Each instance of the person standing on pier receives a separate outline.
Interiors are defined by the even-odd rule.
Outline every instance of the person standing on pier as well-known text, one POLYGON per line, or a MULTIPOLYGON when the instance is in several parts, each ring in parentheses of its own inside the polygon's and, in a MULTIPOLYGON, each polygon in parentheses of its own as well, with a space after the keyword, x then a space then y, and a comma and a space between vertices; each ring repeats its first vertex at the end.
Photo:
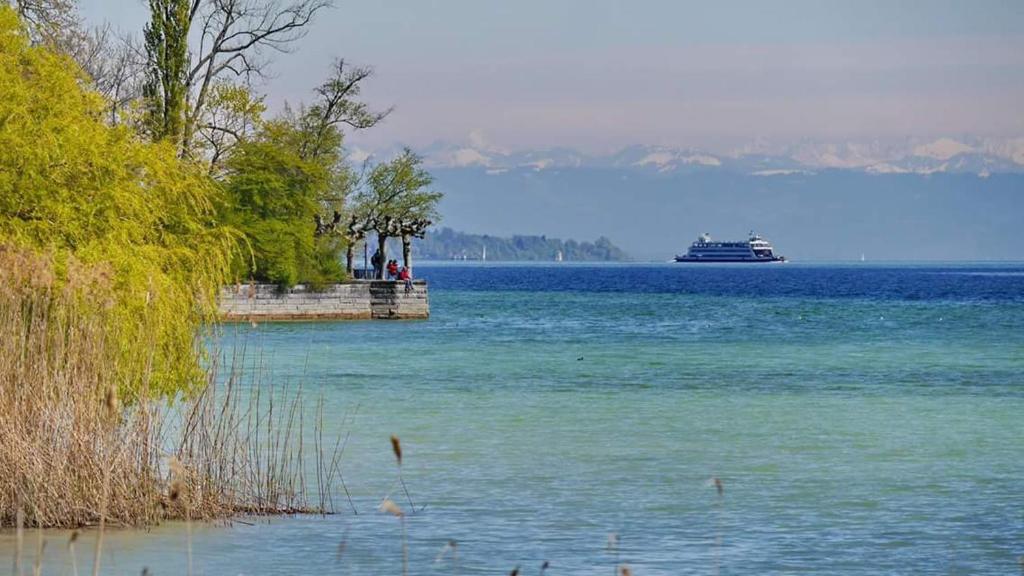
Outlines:
POLYGON ((374 279, 382 277, 382 256, 379 249, 375 251, 375 252, 371 258, 371 264, 373 268, 374 273, 372 274, 374 279))

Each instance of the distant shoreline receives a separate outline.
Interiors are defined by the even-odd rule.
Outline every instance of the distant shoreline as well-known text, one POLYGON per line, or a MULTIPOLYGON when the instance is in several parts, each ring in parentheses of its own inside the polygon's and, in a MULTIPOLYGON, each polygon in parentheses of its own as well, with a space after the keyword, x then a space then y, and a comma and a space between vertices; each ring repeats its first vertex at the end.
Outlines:
POLYGON ((449 261, 510 261, 557 262, 561 261, 618 262, 631 260, 631 256, 613 243, 609 238, 602 236, 593 241, 565 240, 544 235, 527 235, 495 236, 488 234, 474 234, 454 230, 448 226, 427 233, 423 239, 415 243, 414 249, 419 258, 426 260, 449 261))

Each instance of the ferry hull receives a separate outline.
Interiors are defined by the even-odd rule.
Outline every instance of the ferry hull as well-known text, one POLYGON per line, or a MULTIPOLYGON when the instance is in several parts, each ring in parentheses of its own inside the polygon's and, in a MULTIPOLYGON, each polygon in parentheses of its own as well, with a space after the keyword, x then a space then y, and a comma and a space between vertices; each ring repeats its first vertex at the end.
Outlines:
POLYGON ((675 262, 686 263, 761 263, 786 262, 785 257, 760 258, 756 259, 752 258, 715 258, 711 257, 703 258, 696 258, 684 256, 676 256, 674 259, 675 262))

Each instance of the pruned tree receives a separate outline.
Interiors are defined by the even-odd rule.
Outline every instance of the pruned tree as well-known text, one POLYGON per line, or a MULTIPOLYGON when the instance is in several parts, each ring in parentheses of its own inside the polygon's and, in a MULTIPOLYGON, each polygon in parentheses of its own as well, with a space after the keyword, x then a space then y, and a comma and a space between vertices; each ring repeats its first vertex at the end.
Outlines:
POLYGON ((342 217, 341 212, 335 211, 331 220, 326 222, 321 215, 317 213, 314 217, 315 226, 315 236, 321 236, 337 232, 338 225, 341 221, 342 217))
MULTIPOLYGON (((422 166, 422 159, 407 147, 400 155, 392 160, 373 167, 355 199, 358 210, 363 216, 366 228, 376 233, 379 253, 382 261, 386 261, 386 242, 389 237, 401 237, 403 241, 403 254, 406 266, 411 268, 411 256, 409 248, 413 237, 421 237, 428 225, 438 218, 437 205, 443 194, 428 190, 434 179, 422 166)), ((382 269, 377 276, 383 278, 382 269)))
POLYGON ((314 217, 316 237, 334 234, 338 234, 345 240, 346 252, 346 274, 351 278, 354 268, 355 247, 364 240, 370 227, 362 214, 352 213, 344 227, 339 227, 343 218, 342 212, 334 211, 331 220, 326 220, 319 214, 314 217))
POLYGON ((399 237, 401 238, 403 249, 403 265, 412 271, 411 248, 412 238, 424 238, 426 231, 433 223, 431 220, 424 218, 414 218, 410 220, 399 221, 399 237))
POLYGON ((346 273, 351 277, 353 273, 355 250, 356 246, 361 242, 365 241, 368 229, 367 223, 356 214, 352 214, 346 227, 343 235, 346 241, 346 273))

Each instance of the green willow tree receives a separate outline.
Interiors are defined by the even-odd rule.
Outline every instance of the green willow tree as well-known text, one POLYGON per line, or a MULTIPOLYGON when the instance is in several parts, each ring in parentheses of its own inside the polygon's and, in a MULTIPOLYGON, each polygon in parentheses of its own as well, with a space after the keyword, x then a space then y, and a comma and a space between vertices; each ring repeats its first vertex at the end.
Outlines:
POLYGON ((69 283, 67 269, 84 267, 96 271, 96 281, 104 286, 105 301, 85 301, 106 324, 101 328, 110 353, 117 357, 96 361, 109 361, 122 391, 129 396, 143 387, 172 395, 202 381, 195 335, 202 322, 216 317, 218 289, 228 280, 232 254, 237 248, 237 235, 217 223, 215 207, 221 203, 220 191, 199 165, 179 160, 174 147, 166 142, 148 144, 125 126, 112 127, 102 120, 107 103, 100 95, 85 88, 85 75, 71 59, 41 46, 31 46, 15 11, 0 5, 0 249, 29 250, 54 261, 59 282, 69 283))
POLYGON ((185 83, 189 68, 188 36, 190 24, 190 0, 149 0, 151 21, 144 28, 144 44, 147 61, 145 82, 142 86, 146 117, 144 123, 147 132, 153 141, 168 139, 175 144, 182 141, 185 129, 188 87, 185 83))

